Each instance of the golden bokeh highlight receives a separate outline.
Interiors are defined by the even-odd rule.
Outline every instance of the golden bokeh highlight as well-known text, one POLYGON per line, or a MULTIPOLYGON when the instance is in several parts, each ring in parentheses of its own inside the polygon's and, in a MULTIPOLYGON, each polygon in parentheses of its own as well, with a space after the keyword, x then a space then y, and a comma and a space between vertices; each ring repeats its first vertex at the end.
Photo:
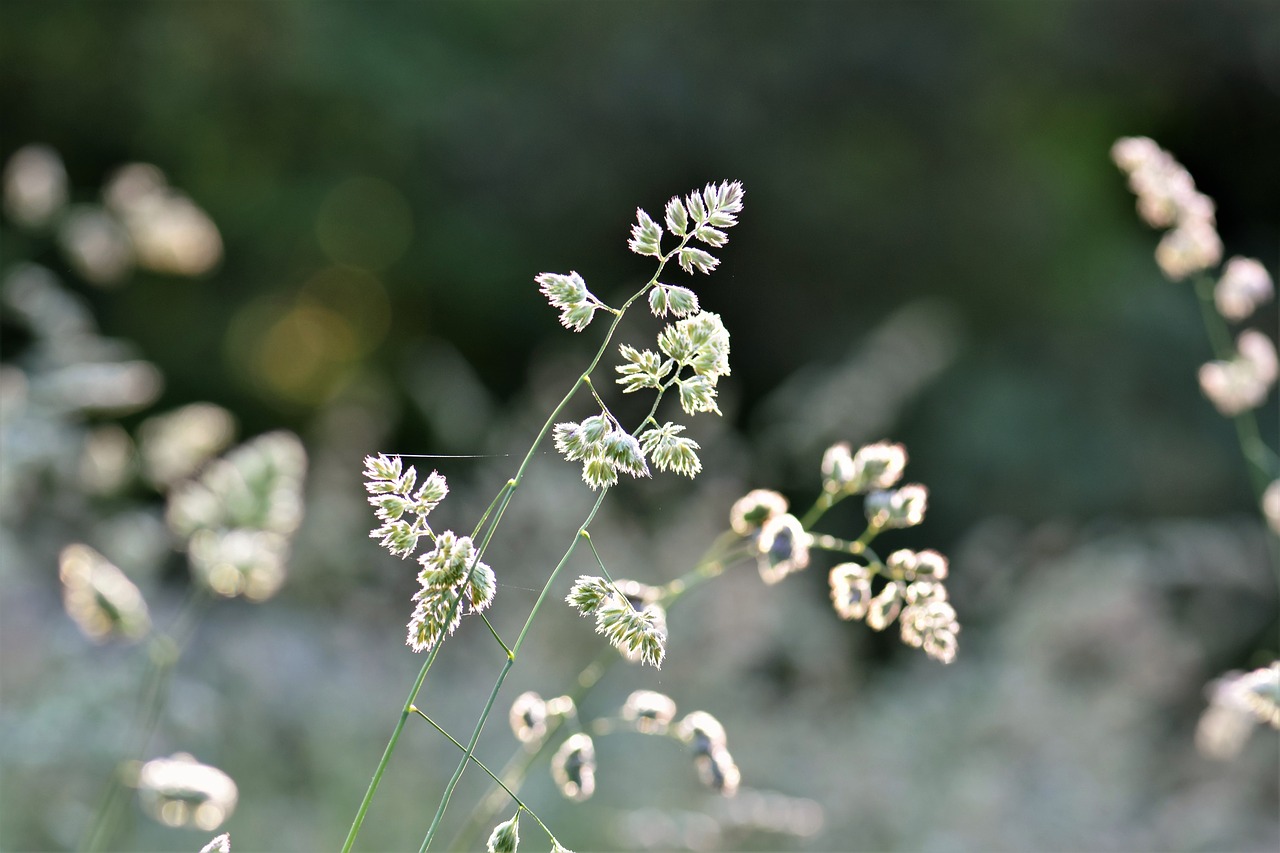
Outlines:
POLYGON ((233 320, 226 341, 228 356, 260 392, 294 404, 315 405, 326 401, 343 388, 356 372, 359 362, 383 341, 391 324, 390 300, 384 285, 373 273, 348 266, 332 266, 320 271, 307 281, 293 297, 264 297, 243 308, 233 320))

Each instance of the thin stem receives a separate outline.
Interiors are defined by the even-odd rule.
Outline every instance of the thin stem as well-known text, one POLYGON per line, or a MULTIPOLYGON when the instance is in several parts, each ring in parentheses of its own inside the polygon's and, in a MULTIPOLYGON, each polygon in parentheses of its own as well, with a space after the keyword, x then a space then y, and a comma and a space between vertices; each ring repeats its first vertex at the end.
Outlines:
POLYGON ((506 677, 514 663, 515 655, 509 655, 487 699, 483 710, 465 750, 464 756, 447 785, 429 829, 419 849, 419 853, 425 853, 434 837, 438 829, 452 794, 468 763, 472 760, 475 747, 491 712, 497 696, 506 677))
POLYGON ((420 669, 401 714, 370 782, 342 848, 342 853, 349 853, 369 808, 375 793, 397 744, 409 715, 415 699, 443 643, 437 642, 420 669))
POLYGON ((78 844, 80 850, 94 850, 109 840, 115 830, 117 805, 126 785, 124 769, 129 761, 139 761, 143 758, 152 735, 157 727, 168 697, 167 687, 172 671, 195 632, 200 620, 207 612, 210 601, 205 589, 198 585, 191 588, 170 625, 168 632, 155 635, 147 646, 148 664, 133 716, 132 733, 123 761, 117 764, 106 782, 93 816, 78 844))
POLYGON ((548 578, 535 603, 515 644, 511 649, 477 723, 466 753, 456 769, 443 794, 435 816, 420 849, 420 853, 428 848, 436 833, 450 798, 474 750, 475 745, 492 710, 496 697, 526 638, 529 630, 559 573, 571 557, 580 539, 584 538, 587 528, 594 519, 608 492, 607 486, 601 492, 585 520, 579 527, 577 533, 564 554, 548 578))
MULTIPOLYGON (((1280 456, 1262 439, 1255 410, 1247 409, 1234 415, 1231 419, 1235 428, 1238 442, 1245 461, 1255 500, 1260 505, 1269 483, 1280 475, 1280 456)), ((1213 298, 1214 282, 1209 276, 1201 274, 1196 280, 1195 287, 1205 328, 1216 358, 1229 361, 1236 353, 1226 321, 1218 312, 1213 298)), ((1265 536, 1274 572, 1280 576, 1280 538, 1270 532, 1265 536)))
MULTIPOLYGON (((558 843, 554 835, 536 813, 531 809, 496 775, 479 759, 472 755, 470 761, 475 764, 501 787, 504 792, 523 810, 529 814, 541 827, 554 842, 558 843)), ((467 748, 457 740, 430 717, 415 706, 412 706, 411 711, 418 714, 457 747, 465 752, 467 748)))
MULTIPOLYGON (((546 753, 556 734, 566 722, 565 717, 558 717, 549 723, 547 731, 535 749, 520 749, 512 757, 502 771, 502 776, 506 782, 504 788, 518 789, 535 762, 546 753)), ((500 791, 494 789, 474 811, 467 822, 452 840, 447 849, 453 850, 468 849, 463 842, 480 834, 485 826, 494 820, 503 805, 500 791)), ((567 695, 576 707, 598 682, 612 664, 620 658, 612 647, 606 646, 597 654, 596 658, 581 671, 575 680, 573 689, 567 695)))
MULTIPOLYGON (((508 482, 475 529, 480 530, 494 503, 498 503, 498 510, 484 537, 477 554, 477 561, 481 558, 495 531, 507 506, 520 484, 539 447, 560 414, 584 383, 590 386, 590 378, 608 348, 614 334, 629 307, 655 285, 669 258, 676 254, 691 238, 691 233, 683 238, 677 248, 667 255, 660 257, 658 267, 650 279, 617 310, 608 309, 615 315, 596 353, 586 368, 547 417, 521 462, 515 475, 508 482)), ((438 644, 420 672, 360 807, 343 848, 343 853, 348 853, 354 841, 408 716, 408 709, 415 700, 440 644, 438 644)), ((506 652, 507 659, 488 703, 477 725, 476 738, 492 709, 492 703, 526 636, 533 619, 546 596, 552 582, 576 544, 576 537, 565 557, 552 573, 514 646, 509 648, 494 634, 506 652)), ((470 748, 447 788, 423 844, 424 851, 434 836, 450 796, 470 757, 470 748)), ((604 489, 588 519, 593 518, 608 489, 604 489)))

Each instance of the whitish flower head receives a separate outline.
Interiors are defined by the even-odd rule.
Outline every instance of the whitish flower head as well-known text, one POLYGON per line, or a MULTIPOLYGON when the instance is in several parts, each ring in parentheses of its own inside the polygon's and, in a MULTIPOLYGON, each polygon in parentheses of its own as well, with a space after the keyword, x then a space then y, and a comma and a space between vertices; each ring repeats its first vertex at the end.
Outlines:
POLYGON ((870 602, 866 616, 866 623, 873 629, 878 631, 882 630, 892 623, 898 616, 904 599, 905 587, 902 583, 894 581, 886 585, 870 602))
POLYGON ((1136 196, 1139 214, 1151 227, 1166 228, 1191 220, 1212 220, 1214 209, 1212 201, 1195 189, 1194 181, 1181 164, 1152 140, 1143 137, 1119 139, 1111 150, 1113 160, 1129 177, 1129 186, 1136 196))
POLYGON ((572 270, 568 275, 549 273, 542 273, 534 277, 540 290, 552 306, 562 311, 559 319, 562 325, 574 331, 582 331, 592 321, 595 311, 601 304, 597 298, 589 292, 582 277, 572 270))
POLYGON ((919 552, 903 549, 891 553, 885 561, 887 576, 892 579, 910 582, 918 580, 931 580, 936 581, 946 579, 948 572, 948 563, 946 557, 935 551, 929 550, 919 552))
POLYGON ((690 746, 695 755, 706 755, 717 749, 725 749, 727 740, 724 727, 714 716, 704 711, 695 711, 685 716, 678 725, 676 732, 679 739, 690 746))
POLYGON ((828 448, 824 453, 821 465, 824 490, 833 494, 841 492, 855 480, 855 474, 850 446, 847 442, 840 442, 828 448))
POLYGON ((1266 335, 1253 329, 1244 331, 1237 339, 1237 354, 1229 361, 1213 361, 1201 366, 1198 376, 1202 391, 1205 395, 1223 415, 1232 416, 1257 407, 1263 403, 1276 381, 1280 366, 1274 345, 1266 335))
POLYGON ((956 635, 960 629, 954 608, 945 599, 945 591, 940 585, 924 582, 919 582, 908 586, 906 596, 908 604, 902 611, 899 619, 901 636, 904 643, 917 648, 923 647, 927 654, 945 664, 953 662, 957 649, 956 635))
POLYGON ((420 582, 424 587, 445 589, 458 586, 466 577, 468 571, 475 559, 476 553, 473 541, 467 536, 458 537, 452 530, 445 530, 438 535, 433 549, 419 557, 418 562, 424 567, 418 576, 420 582))
POLYGON ((1155 254, 1157 264, 1169 279, 1179 281, 1194 273, 1210 268, 1221 260, 1223 247, 1212 220, 1193 219, 1181 222, 1172 230, 1167 232, 1158 245, 1155 254))
POLYGON ((231 413, 222 407, 207 403, 194 403, 165 414, 149 418, 139 427, 139 445, 147 480, 162 488, 192 475, 209 459, 221 451, 232 441, 235 431, 235 421, 231 413))
POLYGON ((470 571, 464 590, 466 601, 471 608, 473 612, 480 612, 484 610, 491 604, 496 592, 496 576, 491 567, 482 562, 476 562, 470 571))
POLYGON ((673 361, 663 358, 653 351, 636 349, 623 343, 620 351, 626 363, 619 365, 615 368, 620 375, 617 383, 623 386, 624 393, 629 393, 648 388, 657 389, 662 386, 663 381, 675 365, 673 361))
POLYGON ((1274 294, 1273 282, 1266 268, 1258 261, 1251 258, 1233 257, 1227 263, 1214 291, 1215 304, 1220 314, 1230 321, 1238 322, 1248 318, 1261 305, 1272 299, 1274 294))
POLYGON ((451 635, 460 623, 462 612, 462 605, 453 589, 423 587, 412 597, 416 605, 409 622, 406 643, 416 652, 430 650, 447 635, 451 635))
POLYGON ((677 317, 685 317, 699 311, 699 303, 696 294, 687 288, 659 283, 654 286, 649 295, 649 305, 652 313, 659 317, 665 317, 669 312, 677 317))
POLYGON ((28 227, 36 227, 48 223, 67 201, 67 174, 59 154, 51 147, 39 144, 29 144, 16 151, 4 166, 4 210, 15 222, 28 227))
POLYGON ((604 636, 629 660, 660 668, 664 657, 667 637, 667 629, 664 609, 656 603, 639 608, 616 593, 612 593, 599 604, 596 611, 597 620, 596 631, 604 636))
POLYGON ((839 616, 845 620, 860 619, 866 617, 872 596, 871 583, 872 573, 869 567, 854 563, 842 563, 832 568, 829 574, 830 593, 833 606, 839 616))
POLYGON ((554 428, 554 442, 557 449, 568 461, 578 461, 584 458, 591 451, 592 446, 586 439, 580 424, 573 422, 558 423, 554 428))
POLYGON ((759 531, 764 524, 774 517, 784 514, 789 506, 785 497, 779 493, 771 490, 758 489, 752 491, 734 503, 730 512, 730 523, 733 530, 741 536, 747 536, 759 531))
POLYGON ((870 492, 865 500, 865 513, 870 525, 881 528, 900 528, 918 525, 923 519, 926 511, 928 494, 925 486, 917 484, 910 484, 895 490, 870 492))
POLYGON ((547 732, 547 705, 537 692, 529 691, 519 695, 512 704, 509 714, 509 720, 513 733, 518 740, 527 744, 539 744, 547 732))
POLYGON ((1280 480, 1273 480, 1265 489, 1262 499, 1261 506, 1264 517, 1273 532, 1280 535, 1280 480))
POLYGON ((370 493, 392 493, 402 490, 400 482, 403 472, 403 461, 398 455, 389 457, 382 453, 377 456, 367 456, 364 461, 365 467, 363 474, 367 481, 366 488, 370 493))
POLYGON ((696 451, 701 448, 695 440, 679 435, 686 427, 668 421, 661 426, 648 429, 640 435, 639 439, 642 450, 654 463, 660 471, 671 471, 692 478, 701 471, 701 463, 696 451))
POLYGON ((881 490, 890 488, 896 484, 900 478, 907 460, 907 455, 903 445, 885 442, 879 442, 861 447, 853 456, 854 479, 854 487, 851 491, 881 490))
POLYGON ((306 452, 297 436, 287 432, 278 431, 259 436, 236 447, 222 458, 212 461, 204 470, 197 481, 185 481, 170 492, 166 518, 172 530, 181 537, 189 538, 196 530, 242 528, 268 531, 291 537, 301 522, 303 509, 302 488, 307 463, 306 452))
POLYGON ((234 811, 238 798, 238 788, 227 774, 214 767, 202 764, 188 754, 179 753, 167 758, 158 758, 146 762, 139 771, 137 784, 141 806, 152 818, 170 827, 187 827, 210 831, 219 827, 234 811))
POLYGON ((649 477, 649 469, 639 441, 625 430, 615 428, 605 436, 601 445, 602 455, 615 469, 629 474, 634 477, 649 477))
POLYGON ((552 759, 551 766, 552 777, 563 796, 576 801, 584 801, 592 796, 595 786, 596 761, 593 742, 589 735, 578 733, 568 738, 557 750, 552 759))
POLYGON ((516 853, 519 841, 518 827, 519 823, 519 809, 510 819, 496 825, 487 842, 488 853, 516 853))
POLYGON ((628 247, 632 251, 640 255, 657 256, 661 254, 660 245, 662 234, 662 229, 643 209, 637 208, 637 221, 632 227, 628 247))
POLYGON ((62 549, 59 558, 59 576, 62 584, 64 605, 68 614, 86 636, 94 642, 103 642, 114 637, 135 641, 147 635, 151 627, 151 620, 145 600, 135 584, 117 567, 92 548, 81 544, 72 544, 62 549))
POLYGON ((593 490, 608 488, 616 484, 618 479, 617 474, 618 468, 601 453, 590 455, 584 460, 582 470, 582 477, 585 483, 593 490))
POLYGON ((756 543, 758 568, 762 579, 768 584, 776 583, 789 574, 803 569, 808 566, 810 536, 794 516, 786 513, 772 517, 764 523, 756 543))
POLYGON ((415 551, 419 539, 426 534, 426 530, 403 520, 389 521, 370 531, 370 537, 379 540, 380 547, 387 549, 393 556, 406 557, 415 551))
MULTIPOLYGON (((710 183, 700 192, 691 192, 683 200, 673 199, 667 203, 667 226, 682 237, 690 237, 715 249, 728 241, 728 235, 723 230, 737 224, 737 215, 742 211, 742 184, 736 181, 727 181, 719 184, 710 183)), ((676 259, 685 273, 710 273, 719 264, 719 260, 708 252, 688 244, 687 239, 676 259)))
POLYGON ((1280 729, 1280 661, 1269 666, 1247 673, 1231 672, 1210 683, 1206 689, 1210 702, 1197 727, 1196 744, 1202 753, 1213 758, 1228 759, 1238 755, 1255 726, 1261 723, 1280 729))
POLYGON ((718 747, 695 756, 695 764, 701 781, 711 789, 727 797, 732 797, 736 793, 740 783, 740 771, 728 750, 723 747, 718 747))
POLYGON ((225 597, 243 597, 251 601, 262 601, 274 595, 283 583, 289 550, 289 539, 277 533, 247 528, 221 529, 202 529, 193 534, 188 543, 188 557, 193 575, 215 593, 225 597))
POLYGON ((230 853, 231 849, 230 844, 229 833, 224 833, 213 838, 205 847, 201 848, 200 853, 230 853))
POLYGON ((658 337, 659 349, 679 365, 692 367, 696 374, 711 380, 713 388, 715 380, 730 373, 728 358, 730 348, 729 335, 717 313, 700 312, 695 315, 678 321, 665 327, 658 337))
POLYGON ((569 604, 577 609, 582 616, 593 615, 605 599, 614 593, 612 586, 602 577, 584 575, 579 577, 572 587, 566 599, 569 604))
POLYGON ((669 696, 654 691, 638 690, 629 695, 621 711, 622 718, 634 723, 637 731, 648 734, 665 734, 676 713, 676 704, 669 696))

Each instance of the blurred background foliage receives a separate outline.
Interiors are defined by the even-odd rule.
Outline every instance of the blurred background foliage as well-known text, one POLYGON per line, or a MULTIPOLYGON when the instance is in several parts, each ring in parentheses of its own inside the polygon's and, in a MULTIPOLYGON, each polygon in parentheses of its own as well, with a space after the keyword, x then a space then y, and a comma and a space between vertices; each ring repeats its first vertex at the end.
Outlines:
MULTIPOLYGON (((733 333, 733 375, 721 392, 724 421, 694 423, 706 470, 694 485, 663 476, 620 489, 592 531, 616 574, 661 583, 691 566, 746 488, 778 487, 804 508, 816 493, 821 449, 835 441, 903 440, 912 454, 906 477, 931 487, 930 518, 896 541, 952 555, 952 594, 964 628, 959 661, 949 668, 831 614, 821 569, 765 591, 750 566, 731 573, 673 613, 668 663, 660 673, 616 666, 583 710, 606 715, 639 686, 721 718, 745 781, 733 802, 700 791, 687 757, 617 737, 600 741, 599 793, 585 806, 560 800, 542 769, 529 782, 526 800, 577 849, 1273 849, 1280 839, 1275 738, 1261 733, 1232 763, 1200 758, 1192 743, 1205 683, 1224 669, 1261 666, 1277 648, 1276 583, 1232 429, 1197 392, 1195 370, 1210 354, 1190 288, 1164 282, 1109 148, 1119 135, 1148 134, 1173 152, 1214 200, 1227 253, 1280 261, 1280 12, 1275 3, 785 3, 7 2, 0 13, 0 156, 42 142, 64 158, 73 202, 90 203, 122 164, 153 163, 218 225, 222 263, 194 279, 141 269, 117 286, 94 286, 70 266, 50 235, 5 222, 2 263, 39 262, 86 302, 101 331, 156 367, 165 384, 145 412, 70 416, 50 455, 79 459, 88 430, 208 400, 233 412, 241 440, 280 427, 299 433, 310 455, 305 512, 284 590, 266 603, 227 602, 212 610, 178 668, 151 753, 191 752, 235 778, 241 802, 228 824, 235 850, 337 848, 420 661, 401 644, 414 573, 365 538, 372 521, 358 477, 365 453, 518 454, 596 343, 563 331, 533 285, 536 272, 577 270, 605 300, 634 291, 651 269, 624 248, 633 212, 715 179, 743 180, 747 207, 716 274, 692 284, 733 333)), ((148 546, 163 506, 154 492, 121 496, 73 498, 75 476, 37 475, 5 494, 3 637, 3 844, 10 850, 71 847, 123 745, 139 672, 137 649, 89 646, 61 610, 56 552, 73 540, 102 549, 143 588, 158 622, 175 609, 188 580, 184 562, 148 546)), ((590 502, 575 468, 546 457, 518 498, 488 560, 500 574, 494 624, 513 632, 590 502)), ((361 837, 361 849, 404 849, 419 841, 456 755, 436 733, 411 725, 361 837)), ((459 736, 467 731, 502 660, 474 624, 450 644, 419 703, 459 736)), ((597 651, 589 626, 557 608, 543 617, 499 704, 527 688, 554 696, 597 651)), ((450 478, 449 523, 468 528, 514 467, 511 458, 430 460, 450 478)), ((116 842, 126 849, 198 849, 208 836, 161 827, 132 811, 116 842)), ((0 356, 20 366, 32 338, 6 307, 0 356)), ((516 744, 496 721, 481 742, 481 758, 500 765, 516 744)), ((454 799, 455 829, 487 787, 473 770, 454 799)), ((829 518, 831 533, 856 535, 855 509, 829 518)), ((4 463, 12 475, 25 449, 9 438, 4 463)), ((1259 415, 1274 439, 1275 399, 1259 415)))

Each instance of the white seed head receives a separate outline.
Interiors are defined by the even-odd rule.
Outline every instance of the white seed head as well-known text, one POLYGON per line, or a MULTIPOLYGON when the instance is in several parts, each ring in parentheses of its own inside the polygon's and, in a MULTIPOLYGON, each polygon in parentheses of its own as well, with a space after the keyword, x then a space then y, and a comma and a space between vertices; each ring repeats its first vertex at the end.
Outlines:
POLYGON ((519 841, 519 809, 510 819, 496 825, 487 841, 487 853, 516 853, 519 841))
POLYGON ((695 764, 701 781, 708 787, 726 797, 733 797, 738 789, 741 777, 740 771, 728 750, 723 747, 716 747, 707 752, 695 755, 695 764))
POLYGON ((82 544, 72 544, 63 548, 59 556, 59 576, 62 585, 64 606, 68 614, 84 634, 95 643, 114 638, 136 641, 147 635, 151 628, 151 620, 146 602, 138 588, 121 570, 92 548, 82 544))
POLYGON ((903 528, 917 525, 922 522, 926 511, 928 493, 925 486, 918 484, 909 484, 898 489, 886 491, 874 491, 868 494, 865 503, 865 513, 869 523, 874 527, 885 528, 903 528))
POLYGON ((832 568, 829 574, 830 593, 834 609, 843 620, 861 619, 867 615, 871 599, 871 581, 872 573, 869 567, 854 563, 842 563, 832 568))
POLYGON ((200 851, 200 853, 231 853, 229 833, 223 833, 210 840, 200 851))
POLYGON ((768 584, 777 583, 789 574, 804 569, 809 564, 809 546, 811 538, 794 516, 785 513, 771 518, 763 524, 756 545, 758 568, 762 579, 768 584))
POLYGON ((538 745, 547 732, 547 705, 539 694, 531 690, 519 695, 514 701, 509 712, 509 723, 515 736, 521 743, 538 745))
POLYGON ((49 222, 66 203, 68 195, 68 180, 63 162, 56 150, 46 145, 30 144, 16 151, 5 165, 3 178, 5 211, 15 222, 28 227, 39 227, 49 222))
POLYGON ((654 691, 644 690, 636 690, 629 695, 621 711, 621 718, 633 722, 637 731, 648 734, 665 734, 676 713, 676 704, 669 696, 654 691))
POLYGON ((778 492, 764 489, 753 490, 733 504, 730 513, 731 528, 741 536, 747 536, 758 532, 764 524, 772 518, 786 512, 788 505, 786 498, 778 492))
POLYGON ((1230 321, 1237 322, 1247 319, 1261 305, 1271 300, 1274 295, 1274 284, 1266 268, 1255 258, 1233 257, 1227 263, 1214 291, 1215 304, 1220 314, 1230 321))
POLYGON ((596 763, 594 744, 590 736, 583 733, 577 733, 568 738, 557 750, 551 761, 551 771, 553 779, 562 795, 569 799, 580 802, 590 798, 594 792, 596 763))
POLYGON ((170 827, 189 827, 209 831, 216 829, 234 812, 238 797, 237 786, 227 774, 217 768, 200 763, 189 754, 180 753, 167 757, 149 760, 140 768, 137 783, 140 805, 151 817, 170 827))

